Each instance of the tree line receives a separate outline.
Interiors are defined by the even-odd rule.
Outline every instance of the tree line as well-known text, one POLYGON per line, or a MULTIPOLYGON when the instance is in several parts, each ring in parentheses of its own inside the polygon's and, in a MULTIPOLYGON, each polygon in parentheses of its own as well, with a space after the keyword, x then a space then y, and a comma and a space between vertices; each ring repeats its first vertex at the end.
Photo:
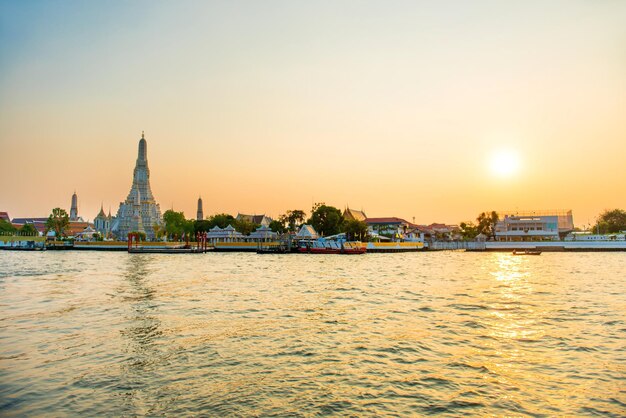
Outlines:
MULTIPOLYGON (((329 236, 344 232, 352 239, 358 239, 365 241, 369 239, 368 228, 365 222, 356 220, 346 220, 338 208, 322 203, 315 203, 311 210, 311 216, 307 218, 305 212, 299 209, 289 210, 279 216, 268 225, 271 230, 280 234, 288 232, 295 232, 304 224, 310 224, 321 236, 329 236)), ((199 232, 207 232, 215 226, 222 228, 232 225, 239 232, 247 236, 261 225, 244 220, 238 220, 230 214, 222 213, 211 216, 204 220, 186 219, 183 212, 176 212, 168 209, 163 215, 164 224, 151 226, 158 240, 164 237, 168 239, 181 239, 186 236, 194 237, 199 232)), ((461 234, 464 239, 471 240, 482 234, 489 238, 495 238, 495 227, 500 218, 495 211, 479 213, 475 222, 469 221, 460 223, 461 234)), ((618 233, 626 230, 626 211, 619 209, 603 211, 589 230, 593 233, 604 234, 618 233)), ((58 238, 64 236, 69 223, 69 217, 66 211, 60 208, 54 208, 46 221, 46 232, 53 230, 58 238)), ((6 220, 0 219, 0 233, 14 233, 18 231, 25 235, 36 235, 37 231, 32 224, 26 224, 19 229, 6 220)))
MULTIPOLYGON (((368 229, 365 222, 354 220, 346 220, 338 208, 321 203, 317 203, 312 208, 310 217, 306 218, 306 212, 300 209, 288 210, 270 223, 268 227, 274 232, 281 234, 289 232, 297 232, 302 225, 309 224, 322 236, 335 235, 344 232, 349 235, 351 239, 367 240, 368 236, 368 229)), ((155 225, 155 235, 159 238, 165 236, 169 239, 176 239, 189 235, 193 237, 197 232, 207 232, 216 226, 224 228, 231 224, 234 229, 244 235, 248 235, 256 230, 260 225, 243 219, 238 220, 230 214, 222 213, 211 216, 204 220, 186 219, 183 212, 168 210, 163 214, 164 226, 155 225)))

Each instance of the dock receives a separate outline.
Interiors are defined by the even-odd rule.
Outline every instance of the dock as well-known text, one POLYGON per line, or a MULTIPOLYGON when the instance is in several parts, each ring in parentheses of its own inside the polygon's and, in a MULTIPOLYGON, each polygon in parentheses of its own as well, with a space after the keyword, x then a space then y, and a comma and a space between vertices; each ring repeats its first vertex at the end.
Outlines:
POLYGON ((128 249, 128 253, 135 254, 201 254, 211 250, 207 249, 201 248, 177 248, 155 247, 135 247, 128 249))

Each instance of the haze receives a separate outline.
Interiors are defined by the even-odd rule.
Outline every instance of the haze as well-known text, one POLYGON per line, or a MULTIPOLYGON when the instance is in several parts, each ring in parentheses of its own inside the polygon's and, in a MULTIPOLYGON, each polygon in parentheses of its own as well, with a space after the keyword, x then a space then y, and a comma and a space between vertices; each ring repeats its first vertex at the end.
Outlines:
POLYGON ((145 131, 153 192, 163 211, 172 207, 193 218, 198 195, 203 197, 205 215, 221 212, 264 213, 274 217, 288 209, 310 209, 312 201, 362 209, 370 216, 398 216, 421 223, 471 221, 480 211, 495 209, 572 209, 577 226, 587 225, 605 208, 624 207, 626 129, 626 1, 565 1, 542 2, 262 1, 184 2, 136 1, 132 2, 0 1, 0 209, 13 217, 47 216, 54 206, 69 209, 71 193, 79 193, 79 214, 92 220, 102 204, 114 213, 130 189, 140 133, 145 131), (513 152, 518 165, 514 173, 501 177, 491 169, 494 153, 513 152))

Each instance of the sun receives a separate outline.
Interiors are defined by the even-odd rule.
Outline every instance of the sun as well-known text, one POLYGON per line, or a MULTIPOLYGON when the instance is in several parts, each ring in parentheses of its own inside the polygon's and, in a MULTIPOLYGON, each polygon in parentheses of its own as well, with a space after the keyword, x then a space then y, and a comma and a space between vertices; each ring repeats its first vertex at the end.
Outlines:
POLYGON ((491 156, 490 167, 493 174, 500 177, 510 177, 519 171, 520 161, 518 153, 512 150, 497 150, 491 156))

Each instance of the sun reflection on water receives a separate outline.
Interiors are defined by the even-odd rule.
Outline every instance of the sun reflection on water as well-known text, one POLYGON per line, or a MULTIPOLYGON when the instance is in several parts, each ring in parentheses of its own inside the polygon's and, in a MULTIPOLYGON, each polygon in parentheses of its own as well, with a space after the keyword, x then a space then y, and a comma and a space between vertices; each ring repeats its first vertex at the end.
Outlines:
POLYGON ((22 265, 34 265, 27 254, 10 255, 20 262, 0 264, 10 272, 0 290, 0 318, 5 324, 0 354, 3 383, 0 393, 21 400, 7 411, 16 415, 43 415, 52 411, 70 415, 287 415, 422 416, 431 414, 494 416, 576 416, 598 411, 616 415, 622 410, 624 311, 623 281, 597 273, 606 264, 614 271, 626 270, 620 255, 581 255, 555 254, 538 257, 452 252, 370 255, 360 258, 288 256, 258 257, 254 254, 209 254, 189 257, 141 256, 122 254, 42 254, 41 274, 16 275, 22 265), (63 282, 55 275, 62 270, 63 282))

